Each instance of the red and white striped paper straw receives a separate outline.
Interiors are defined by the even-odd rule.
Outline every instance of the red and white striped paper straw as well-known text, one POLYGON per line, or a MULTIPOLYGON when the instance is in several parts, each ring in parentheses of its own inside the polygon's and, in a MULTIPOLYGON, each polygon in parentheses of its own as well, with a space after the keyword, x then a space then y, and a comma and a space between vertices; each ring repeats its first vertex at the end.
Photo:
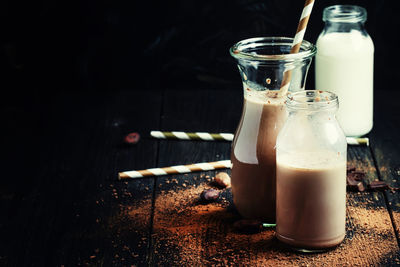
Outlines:
POLYGON ((231 160, 222 160, 224 161, 208 162, 174 166, 159 168, 154 168, 142 170, 135 171, 131 171, 119 172, 118 177, 120 179, 139 178, 149 176, 157 176, 173 174, 178 174, 194 172, 199 171, 205 171, 219 169, 227 168, 231 168, 231 160))

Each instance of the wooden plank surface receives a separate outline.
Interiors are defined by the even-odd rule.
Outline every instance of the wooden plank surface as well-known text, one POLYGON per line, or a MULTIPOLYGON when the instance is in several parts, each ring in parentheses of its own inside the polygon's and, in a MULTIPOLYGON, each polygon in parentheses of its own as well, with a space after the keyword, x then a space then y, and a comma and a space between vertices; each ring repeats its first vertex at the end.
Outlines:
MULTIPOLYGON (((291 251, 276 241, 273 229, 266 229, 256 234, 245 234, 234 229, 233 225, 240 217, 233 208, 231 189, 220 189, 221 195, 216 203, 203 203, 198 197, 205 188, 216 188, 210 182, 216 171, 148 178, 125 182, 116 181, 117 171, 229 159, 230 142, 157 140, 144 137, 151 130, 165 130, 234 132, 241 112, 242 96, 240 89, 235 92, 219 91, 172 91, 126 92, 103 94, 78 94, 54 95, 47 99, 35 100, 28 110, 33 113, 25 118, 9 105, 5 114, 16 114, 16 123, 11 119, 7 121, 9 135, 16 142, 20 136, 17 122, 28 121, 26 129, 34 138, 25 157, 30 170, 17 175, 17 179, 2 183, 0 203, 8 215, 0 221, 1 244, 0 249, 0 266, 77 266, 81 265, 98 266, 163 265, 173 266, 192 265, 263 265, 290 266, 294 265, 325 266, 339 265, 370 266, 399 266, 399 249, 394 228, 398 231, 399 219, 399 193, 382 192, 347 193, 347 235, 344 243, 334 250, 319 254, 301 254, 291 251), (143 139, 135 146, 124 146, 121 141, 124 135, 133 131, 141 131, 143 139)), ((399 129, 399 116, 395 101, 388 101, 392 103, 376 109, 375 129, 371 134, 371 147, 349 147, 348 165, 366 172, 368 182, 379 178, 399 188, 398 173, 399 148, 396 142, 399 129)), ((383 104, 386 99, 377 97, 376 101, 383 104)), ((12 153, 12 142, 5 150, 12 153)), ((12 159, 18 159, 18 154, 11 154, 12 159)), ((23 144, 15 147, 23 150, 23 144)), ((18 169, 14 163, 12 170, 18 169)))
MULTIPOLYGON (((399 141, 400 133, 400 113, 399 104, 400 92, 396 91, 381 91, 375 93, 374 128, 370 135, 372 140, 371 145, 371 149, 376 161, 379 177, 380 180, 384 181, 391 186, 398 188, 400 187, 400 145, 399 141)), ((386 200, 388 204, 390 213, 392 217, 398 240, 400 235, 400 192, 394 192, 388 191, 385 192, 386 200)))
MULTIPOLYGON (((276 241, 273 229, 268 229, 256 234, 245 234, 236 232, 232 224, 240 218, 233 208, 230 190, 223 190, 221 198, 215 203, 204 203, 199 200, 199 196, 203 189, 213 187, 205 175, 212 177, 215 171, 202 174, 178 175, 158 178, 157 183, 152 242, 153 252, 151 264, 176 266, 181 265, 233 265, 237 264, 283 266, 301 265, 318 266, 339 266, 348 265, 361 266, 396 265, 400 263, 399 249, 383 193, 348 193, 347 224, 347 235, 344 243, 334 250, 320 254, 298 254, 286 248, 276 241)), ((225 150, 225 155, 229 156, 225 143, 184 142, 180 141, 164 141, 160 146, 160 163, 166 165, 216 159, 212 157, 214 151, 225 150)), ((204 112, 204 105, 194 104, 166 105, 171 109, 165 111, 162 125, 164 130, 208 130, 208 123, 213 120, 214 108, 209 106, 204 112), (197 124, 192 124, 193 116, 198 115, 197 124)), ((377 178, 373 160, 368 147, 349 147, 349 165, 367 173, 367 180, 370 181, 377 178)), ((208 103, 212 101, 212 96, 198 95, 194 97, 201 103, 208 103)), ((187 97, 181 96, 185 102, 190 101, 187 97)), ((237 110, 232 113, 238 118, 237 110)), ((174 97, 178 104, 180 98, 174 97)))
POLYGON ((123 146, 122 141, 123 136, 130 131, 146 131, 159 126, 161 95, 155 93, 138 92, 134 93, 99 94, 94 97, 92 94, 70 94, 51 97, 44 113, 48 114, 44 131, 45 135, 40 145, 44 153, 39 152, 41 169, 38 174, 33 173, 29 179, 35 179, 33 190, 25 196, 17 210, 17 214, 5 230, 11 230, 8 234, 7 254, 3 259, 4 265, 17 266, 56 266, 99 265, 110 266, 123 265, 127 263, 140 265, 146 263, 151 214, 153 179, 138 180, 134 183, 123 183, 116 180, 117 171, 134 168, 146 168, 155 165, 157 154, 157 142, 143 138, 136 146, 123 146), (133 203, 140 203, 143 209, 142 213, 130 214, 128 209, 133 203), (148 112, 148 106, 152 107, 152 112, 148 112), (139 218, 146 218, 139 222, 139 218))
POLYGON ((93 159, 93 169, 89 169, 88 176, 92 176, 96 180, 94 192, 85 198, 85 202, 82 206, 81 214, 85 214, 86 218, 81 220, 79 225, 73 228, 71 234, 80 234, 79 238, 71 236, 72 248, 69 262, 72 266, 78 263, 82 264, 112 266, 137 265, 143 265, 147 261, 148 239, 150 231, 154 178, 140 179, 132 183, 117 181, 117 172, 127 170, 148 168, 156 164, 158 143, 146 138, 144 133, 155 127, 159 127, 159 123, 162 95, 155 92, 134 92, 117 94, 110 100, 106 119, 99 139, 104 142, 97 148, 92 149, 98 153, 93 159), (123 143, 123 137, 128 133, 137 131, 142 134, 141 140, 134 146, 128 146, 123 143), (132 212, 132 206, 140 205, 141 210, 132 212), (149 107, 153 109, 149 113, 149 107))
POLYGON ((6 101, 4 101, 0 108, 2 125, 1 144, 3 155, 2 167, 3 172, 0 181, 0 207, 2 211, 2 216, 0 216, 0 233, 1 237, 0 246, 0 265, 5 265, 10 263, 16 257, 14 247, 15 243, 22 242, 27 233, 19 234, 25 230, 20 228, 21 223, 19 221, 21 212, 20 207, 26 201, 25 196, 30 195, 35 195, 35 191, 37 180, 32 178, 34 178, 39 169, 41 150, 39 144, 34 140, 38 140, 43 134, 41 117, 46 114, 35 112, 39 105, 38 99, 32 94, 21 96, 13 95, 6 101), (22 174, 23 169, 27 172, 22 174))
MULTIPOLYGON (((151 252, 149 265, 153 265, 186 264, 197 263, 190 260, 195 257, 202 257, 202 255, 187 254, 185 259, 180 252, 183 247, 195 245, 198 240, 191 239, 192 235, 197 236, 200 228, 196 229, 197 225, 186 230, 179 227, 191 222, 192 218, 182 218, 177 213, 190 213, 190 209, 186 210, 182 207, 190 207, 190 203, 197 200, 198 195, 207 179, 215 174, 215 170, 207 172, 167 176, 157 178, 152 243, 153 250, 151 252), (194 198, 186 199, 180 192, 185 192, 194 198), (182 246, 173 243, 182 239, 182 246)), ((234 132, 241 110, 241 92, 234 93, 221 91, 209 92, 199 92, 171 91, 166 93, 164 100, 161 130, 168 130, 222 132, 234 132)), ((160 143, 159 166, 167 166, 230 159, 230 142, 187 141, 167 140, 160 143)))

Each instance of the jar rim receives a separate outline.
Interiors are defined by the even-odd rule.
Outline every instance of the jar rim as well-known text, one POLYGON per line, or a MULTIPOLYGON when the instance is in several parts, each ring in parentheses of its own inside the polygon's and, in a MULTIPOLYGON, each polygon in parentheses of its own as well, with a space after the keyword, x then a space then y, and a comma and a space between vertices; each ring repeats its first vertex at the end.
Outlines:
POLYGON ((270 54, 258 54, 254 51, 265 49, 266 47, 279 46, 286 46, 291 47, 293 42, 294 38, 284 37, 255 37, 242 40, 236 43, 229 49, 231 56, 239 60, 262 61, 266 62, 271 61, 293 61, 304 60, 310 58, 315 55, 317 49, 315 45, 310 42, 303 40, 298 53, 270 54))
POLYGON ((286 97, 286 107, 291 110, 308 110, 312 111, 326 109, 330 109, 337 108, 339 103, 337 95, 333 93, 328 91, 316 90, 304 90, 300 91, 294 92, 289 92, 286 97))
POLYGON ((323 17, 322 19, 325 23, 326 21, 333 22, 342 22, 349 23, 362 22, 364 23, 367 19, 367 13, 366 9, 360 6, 354 5, 332 5, 334 6, 329 6, 323 9, 323 17))

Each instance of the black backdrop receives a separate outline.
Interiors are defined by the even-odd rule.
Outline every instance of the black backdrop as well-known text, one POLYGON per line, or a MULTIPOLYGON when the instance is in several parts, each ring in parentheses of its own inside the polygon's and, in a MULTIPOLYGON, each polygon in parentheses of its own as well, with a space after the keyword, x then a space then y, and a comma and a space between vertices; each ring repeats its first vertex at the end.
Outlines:
MULTIPOLYGON (((213 0, 127 1, 116 0, 56 1, 49 0, 28 1, 2 1, 0 8, 1 16, 0 84, 9 91, 18 94, 22 91, 28 93, 55 92, 63 90, 108 91, 117 90, 182 89, 240 89, 240 79, 233 61, 228 52, 228 48, 235 42, 245 38, 259 36, 293 36, 295 32, 304 1, 300 0, 245 0, 217 1, 213 0)), ((372 0, 346 1, 316 0, 305 38, 314 43, 323 27, 322 18, 322 11, 324 7, 335 4, 356 4, 365 7, 369 13, 366 27, 375 44, 375 89, 398 89, 395 80, 399 72, 399 54, 396 50, 399 31, 399 6, 396 1, 372 0)), ((307 88, 314 88, 314 71, 312 66, 308 77, 307 88)))

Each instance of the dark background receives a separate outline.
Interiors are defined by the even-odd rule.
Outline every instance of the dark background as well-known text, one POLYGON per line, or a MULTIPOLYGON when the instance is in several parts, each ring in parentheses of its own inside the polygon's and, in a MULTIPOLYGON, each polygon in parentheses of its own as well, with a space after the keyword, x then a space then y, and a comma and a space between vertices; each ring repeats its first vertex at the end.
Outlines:
MULTIPOLYGON (((240 98, 241 82, 234 60, 228 53, 229 47, 239 40, 257 36, 294 36, 303 6, 304 0, 166 0, 127 1, 117 0, 42 0, 36 1, 4 0, 0 2, 0 84, 1 94, 0 117, 0 145, 2 154, 0 182, 0 209, 3 213, 0 222, 0 264, 5 260, 3 252, 16 248, 34 248, 30 251, 15 250, 16 259, 24 259, 24 252, 34 258, 37 244, 50 240, 43 248, 51 248, 52 244, 59 244, 58 233, 75 221, 75 204, 93 197, 98 188, 93 186, 97 181, 95 175, 99 166, 94 169, 93 164, 104 158, 107 166, 113 166, 115 159, 96 155, 106 143, 111 147, 129 131, 140 131, 144 125, 154 125, 133 114, 127 121, 108 122, 107 118, 118 118, 117 114, 107 114, 112 110, 125 110, 120 114, 127 114, 130 109, 137 110, 134 104, 118 109, 113 106, 121 96, 118 91, 131 91, 132 103, 138 91, 163 90, 235 90, 240 98), (20 225, 30 225, 29 218, 37 218, 28 229, 20 229, 20 225), (29 243, 23 239, 26 232, 29 243)), ((399 70, 398 36, 400 27, 398 1, 338 1, 316 0, 306 34, 305 39, 314 43, 323 27, 322 12, 324 7, 335 4, 358 4, 368 9, 366 27, 375 44, 375 90, 398 90, 397 81, 399 70)), ((307 82, 308 89, 314 89, 314 71, 312 65, 307 82)), ((159 98, 149 102, 160 106, 159 98)), ((129 151, 112 147, 115 151, 129 151)), ((124 99, 123 103, 131 103, 129 99, 124 99)), ((217 95, 226 95, 224 91, 217 95)))
MULTIPOLYGON (((89 110, 104 94, 115 95, 120 91, 184 90, 241 90, 241 81, 234 61, 228 52, 229 47, 239 40, 257 36, 294 36, 304 1, 274 0, 252 0, 214 1, 210 0, 132 1, 111 0, 61 1, 46 0, 38 1, 0 1, 1 28, 0 59, 0 86, 2 90, 0 119, 1 123, 1 146, 4 159, 3 164, 0 191, 8 193, 18 191, 23 195, 35 182, 37 172, 45 162, 41 158, 46 158, 46 149, 54 147, 65 133, 82 131, 80 126, 71 130, 64 126, 56 131, 50 121, 66 125, 77 118, 72 116, 80 101, 89 95, 93 102, 87 103, 89 110)), ((395 1, 326 1, 316 0, 305 38, 314 43, 323 28, 322 11, 324 7, 335 4, 358 4, 367 8, 368 16, 366 27, 375 43, 375 90, 396 90, 400 56, 398 52, 397 34, 400 24, 398 18, 400 11, 395 1)), ((307 88, 314 89, 314 70, 312 64, 307 81, 307 88)), ((139 130, 141 125, 133 125, 139 130)))
MULTIPOLYGON (((212 0, 130 1, 91 0, 81 1, 15 1, 1 1, 1 38, 0 63, 1 87, 18 99, 22 93, 41 97, 48 93, 56 93, 60 91, 92 91, 187 89, 230 89, 237 90, 241 86, 239 75, 233 61, 228 52, 230 46, 241 39, 258 36, 293 36, 304 4, 303 0, 250 0, 216 1, 212 0)), ((398 17, 400 10, 396 1, 373 0, 353 1, 328 1, 316 0, 305 38, 314 43, 323 27, 322 12, 324 7, 335 4, 356 4, 365 7, 368 13, 366 28, 375 43, 375 90, 384 89, 397 89, 393 82, 399 71, 399 55, 396 51, 398 46, 396 40, 400 24, 398 17)), ((314 71, 312 67, 309 73, 307 87, 314 89, 314 71)))

